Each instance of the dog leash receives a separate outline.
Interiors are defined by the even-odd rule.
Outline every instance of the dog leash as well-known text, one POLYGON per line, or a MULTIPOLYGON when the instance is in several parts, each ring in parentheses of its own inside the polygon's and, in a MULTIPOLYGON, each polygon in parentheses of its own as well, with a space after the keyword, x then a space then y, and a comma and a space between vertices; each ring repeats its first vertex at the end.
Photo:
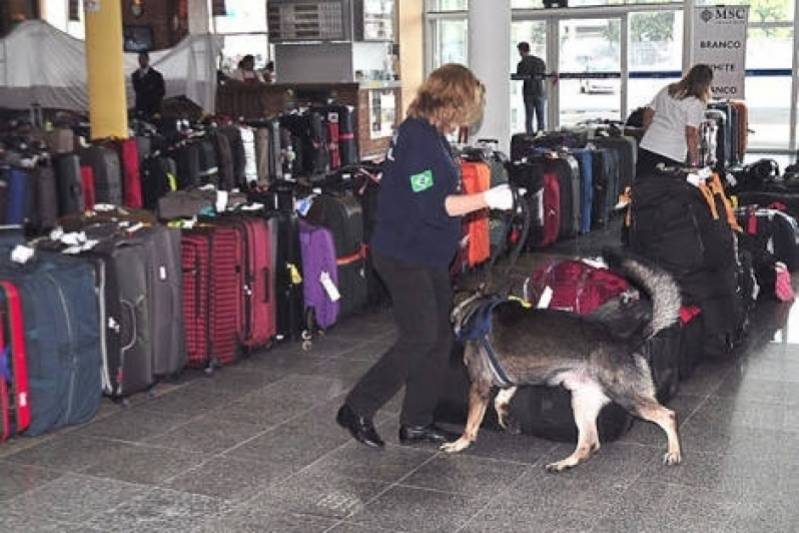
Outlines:
POLYGON ((503 219, 504 228, 501 244, 493 251, 486 274, 485 287, 491 287, 494 278, 493 273, 499 258, 507 251, 516 218, 520 214, 522 218, 522 228, 514 247, 509 256, 508 262, 502 274, 502 286, 495 293, 507 298, 510 289, 509 277, 519 258, 526 244, 531 224, 531 213, 529 204, 524 198, 519 188, 512 184, 509 184, 513 199, 512 209, 504 214, 503 219))

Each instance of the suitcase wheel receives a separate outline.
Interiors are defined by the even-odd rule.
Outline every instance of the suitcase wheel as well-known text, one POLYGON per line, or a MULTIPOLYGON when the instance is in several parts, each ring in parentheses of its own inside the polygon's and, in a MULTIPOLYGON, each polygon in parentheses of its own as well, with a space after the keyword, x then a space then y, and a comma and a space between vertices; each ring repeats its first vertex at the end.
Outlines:
POLYGON ((307 352, 311 350, 313 344, 311 340, 304 340, 302 343, 302 351, 307 352))
POLYGON ((310 343, 310 342, 312 338, 312 332, 309 330, 304 330, 301 335, 301 338, 305 341, 310 343))

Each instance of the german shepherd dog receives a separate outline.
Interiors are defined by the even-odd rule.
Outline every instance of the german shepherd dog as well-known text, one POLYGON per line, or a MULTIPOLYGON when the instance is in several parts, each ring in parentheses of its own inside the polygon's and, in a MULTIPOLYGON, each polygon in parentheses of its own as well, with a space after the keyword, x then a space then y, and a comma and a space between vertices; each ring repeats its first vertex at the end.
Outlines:
MULTIPOLYGON (((648 294, 653 308, 633 335, 620 335, 613 320, 594 319, 556 310, 527 309, 517 302, 503 302, 492 310, 489 339, 496 358, 513 386, 500 390, 494 401, 500 424, 506 430, 510 401, 518 386, 531 385, 563 386, 572 393, 572 406, 578 433, 577 449, 565 459, 546 465, 547 471, 556 472, 573 467, 586 460, 600 448, 596 423, 599 411, 612 400, 634 415, 661 427, 668 437, 668 450, 662 459, 667 466, 681 463, 681 450, 678 436, 676 414, 657 402, 650 365, 640 352, 643 342, 678 321, 681 302, 679 287, 668 273, 644 261, 606 250, 602 253, 610 267, 629 279, 635 287, 648 294)), ((460 452, 474 442, 490 399, 491 387, 500 385, 479 342, 466 341, 464 359, 471 381, 467 422, 463 433, 458 440, 440 446, 445 452, 460 452)), ((491 298, 479 292, 456 306, 451 315, 456 335, 460 332, 466 321, 491 298)), ((623 313, 624 304, 620 299, 617 308, 623 313)), ((638 317, 628 316, 631 321, 638 317)))

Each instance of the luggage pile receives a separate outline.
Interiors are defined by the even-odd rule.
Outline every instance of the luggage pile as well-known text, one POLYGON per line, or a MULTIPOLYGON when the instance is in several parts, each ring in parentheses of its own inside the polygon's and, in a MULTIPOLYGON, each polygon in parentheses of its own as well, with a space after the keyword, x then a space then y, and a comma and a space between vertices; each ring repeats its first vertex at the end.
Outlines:
POLYGON ((705 119, 700 129, 701 149, 700 156, 706 166, 710 166, 720 172, 736 167, 743 163, 748 143, 748 109, 744 101, 736 100, 722 100, 709 103, 705 115, 705 119))
POLYGON ((512 163, 509 167, 509 178, 511 182, 527 190, 526 196, 533 214, 532 228, 528 240, 528 249, 544 248, 560 240, 569 239, 589 232, 593 229, 607 227, 621 192, 633 183, 637 153, 636 139, 625 135, 622 129, 612 124, 603 124, 535 136, 516 135, 512 138, 511 155, 512 163))

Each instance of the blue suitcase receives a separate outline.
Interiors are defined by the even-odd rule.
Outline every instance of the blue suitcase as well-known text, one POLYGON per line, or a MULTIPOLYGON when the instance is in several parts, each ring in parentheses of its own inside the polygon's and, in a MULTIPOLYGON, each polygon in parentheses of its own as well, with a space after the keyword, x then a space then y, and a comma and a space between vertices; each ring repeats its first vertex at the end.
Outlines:
POLYGON ((5 224, 10 225, 23 225, 26 221, 26 215, 29 211, 29 191, 31 179, 29 173, 25 170, 16 168, 12 168, 9 173, 8 180, 6 212, 5 224))
POLYGON ((37 251, 34 257, 23 265, 10 261, 10 248, 0 248, 0 279, 9 280, 17 286, 22 301, 29 376, 29 397, 32 421, 26 435, 35 436, 64 426, 84 423, 93 418, 99 408, 101 397, 101 328, 93 267, 87 262, 52 252, 37 251))
POLYGON ((573 155, 578 162, 580 173, 580 181, 579 214, 579 234, 585 234, 591 231, 591 227, 593 196, 593 173, 592 150, 584 148, 569 149, 569 153, 573 155))

